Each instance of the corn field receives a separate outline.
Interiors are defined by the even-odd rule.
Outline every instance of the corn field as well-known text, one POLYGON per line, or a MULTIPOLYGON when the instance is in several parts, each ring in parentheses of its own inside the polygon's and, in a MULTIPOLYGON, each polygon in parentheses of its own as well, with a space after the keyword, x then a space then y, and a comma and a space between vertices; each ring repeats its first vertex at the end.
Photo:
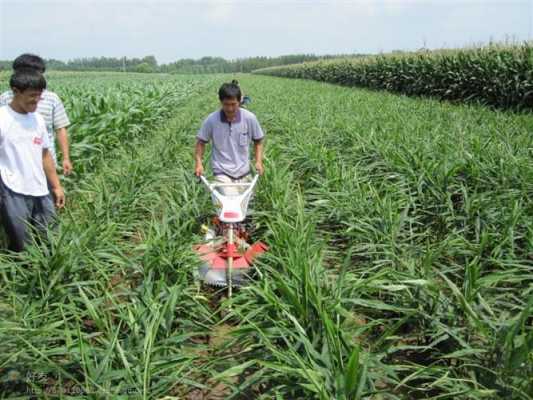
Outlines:
POLYGON ((385 55, 360 59, 348 59, 321 61, 261 69, 253 73, 290 78, 309 79, 350 86, 357 86, 391 91, 412 96, 430 96, 438 99, 454 101, 470 101, 501 108, 532 111, 533 107, 533 44, 526 44, 519 46, 507 46, 497 45, 473 49, 409 53, 401 55, 385 55))
POLYGON ((50 87, 62 96, 72 120, 73 160, 77 173, 66 180, 67 206, 47 244, 36 244, 19 256, 0 253, 0 389, 1 397, 155 399, 524 399, 533 399, 533 210, 532 115, 496 111, 477 105, 461 105, 307 81, 252 75, 238 76, 266 133, 265 175, 259 182, 254 203, 255 234, 272 249, 257 264, 259 274, 252 284, 235 292, 230 301, 198 284, 192 276, 199 263, 192 249, 211 206, 210 198, 193 177, 193 144, 202 119, 218 107, 217 87, 234 76, 218 75, 185 77, 88 74, 57 74, 50 78, 50 87))

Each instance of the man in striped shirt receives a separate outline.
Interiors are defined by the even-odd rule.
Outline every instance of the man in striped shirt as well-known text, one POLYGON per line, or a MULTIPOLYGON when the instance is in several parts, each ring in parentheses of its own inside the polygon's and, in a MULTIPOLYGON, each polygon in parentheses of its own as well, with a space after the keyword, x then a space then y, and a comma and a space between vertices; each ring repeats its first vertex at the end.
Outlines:
MULTIPOLYGON (((73 169, 70 157, 67 128, 70 123, 62 102, 57 94, 48 90, 44 90, 38 103, 37 112, 42 115, 45 121, 51 146, 49 150, 56 166, 58 165, 55 147, 55 137, 56 135, 62 154, 62 166, 64 175, 69 175, 73 169)), ((23 54, 14 60, 13 65, 13 71, 30 68, 41 73, 45 73, 45 62, 41 57, 31 54, 23 54)), ((9 104, 13 99, 13 92, 10 90, 0 94, 0 107, 9 104)))

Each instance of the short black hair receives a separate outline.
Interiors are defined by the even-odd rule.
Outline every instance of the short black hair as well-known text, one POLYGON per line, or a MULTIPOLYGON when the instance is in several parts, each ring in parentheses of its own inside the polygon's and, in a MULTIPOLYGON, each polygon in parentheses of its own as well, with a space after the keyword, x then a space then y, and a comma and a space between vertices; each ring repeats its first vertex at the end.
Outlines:
POLYGON ((238 84, 232 82, 230 83, 223 83, 218 92, 219 98, 221 102, 225 99, 234 98, 240 102, 242 95, 241 90, 238 84))
POLYGON ((26 53, 17 57, 14 61, 12 67, 14 71, 21 69, 33 69, 41 73, 44 73, 46 69, 45 61, 39 56, 32 54, 26 53))
POLYGON ((28 89, 38 90, 42 90, 46 89, 47 84, 43 74, 38 71, 34 69, 28 68, 22 68, 14 71, 10 79, 10 86, 12 89, 16 89, 22 92, 28 89))

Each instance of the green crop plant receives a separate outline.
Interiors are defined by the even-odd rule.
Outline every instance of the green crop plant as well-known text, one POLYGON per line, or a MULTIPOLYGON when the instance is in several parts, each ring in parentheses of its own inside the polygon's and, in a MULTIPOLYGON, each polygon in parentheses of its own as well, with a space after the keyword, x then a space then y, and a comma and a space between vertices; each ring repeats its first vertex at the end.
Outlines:
POLYGON ((230 76, 129 78, 87 76, 91 82, 61 73, 50 80, 80 113, 73 131, 73 141, 94 135, 103 152, 96 158, 89 157, 81 179, 69 182, 70 202, 48 244, 37 244, 18 257, 0 254, 0 393, 5 397, 62 390, 96 398, 359 399, 532 399, 533 293, 532 117, 470 105, 459 105, 312 82, 251 75, 238 76, 240 83, 253 100, 250 106, 266 131, 266 175, 260 180, 253 207, 257 234, 271 249, 258 263, 258 275, 251 285, 236 291, 230 301, 194 281, 193 270, 199 265, 191 246, 200 240, 199 228, 210 208, 210 198, 192 176, 194 136, 203 118, 218 106, 215 89, 230 76), (115 143, 89 127, 80 130, 84 119, 99 115, 98 91, 104 99, 102 109, 125 110, 121 103, 143 102, 140 92, 163 93, 166 84, 182 94, 154 125, 142 118, 140 125, 153 127, 150 136, 144 128, 131 136, 116 125, 116 136, 129 139, 115 143), (117 85, 125 95, 121 98, 111 94, 117 85), (83 102, 82 93, 93 93, 83 102))
POLYGON ((426 96, 453 101, 473 101, 496 107, 531 111, 533 107, 533 47, 530 42, 522 45, 510 46, 492 45, 487 47, 456 50, 422 51, 413 53, 381 55, 356 59, 338 59, 267 68, 254 71, 254 73, 281 77, 317 80, 344 85, 387 90, 407 95, 426 96))

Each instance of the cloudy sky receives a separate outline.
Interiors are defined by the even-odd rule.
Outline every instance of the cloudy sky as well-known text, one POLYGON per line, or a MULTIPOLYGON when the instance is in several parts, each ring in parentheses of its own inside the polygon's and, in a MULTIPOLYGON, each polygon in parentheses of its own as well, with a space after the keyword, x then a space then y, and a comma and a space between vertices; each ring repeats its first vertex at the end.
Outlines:
POLYGON ((532 39, 533 0, 267 0, 200 0, 194 1, 144 0, 0 0, 0 59, 9 60, 24 52, 33 52, 45 57, 63 60, 91 56, 140 57, 153 54, 160 64, 183 58, 197 58, 208 55, 235 58, 263 55, 270 56, 297 53, 332 54, 345 53, 374 53, 396 49, 410 50, 420 48, 459 47, 496 40, 511 40, 520 41, 532 39))

